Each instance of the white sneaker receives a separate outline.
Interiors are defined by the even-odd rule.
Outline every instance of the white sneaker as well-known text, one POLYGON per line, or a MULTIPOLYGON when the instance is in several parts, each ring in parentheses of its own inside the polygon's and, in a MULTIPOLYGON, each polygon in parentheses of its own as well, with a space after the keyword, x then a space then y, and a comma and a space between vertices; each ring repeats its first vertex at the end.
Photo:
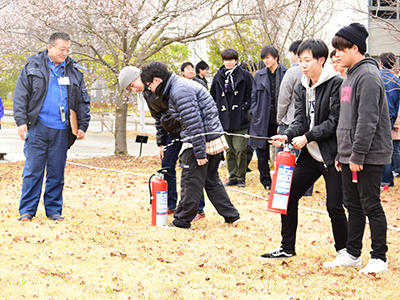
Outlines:
POLYGON ((346 249, 345 248, 340 250, 339 250, 336 258, 334 261, 322 263, 325 268, 331 268, 340 266, 351 267, 357 267, 361 266, 362 262, 361 256, 354 260, 354 259, 351 258, 346 249))
POLYGON ((368 275, 370 273, 377 273, 384 272, 388 270, 388 261, 384 262, 383 260, 379 259, 375 259, 371 258, 368 263, 363 269, 359 270, 359 273, 363 273, 366 275, 368 275))

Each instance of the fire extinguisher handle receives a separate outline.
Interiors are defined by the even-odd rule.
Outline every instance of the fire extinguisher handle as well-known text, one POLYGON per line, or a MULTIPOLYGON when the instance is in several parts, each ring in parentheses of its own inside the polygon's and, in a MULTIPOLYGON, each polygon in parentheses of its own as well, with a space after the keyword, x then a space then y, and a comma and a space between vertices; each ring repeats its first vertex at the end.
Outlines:
POLYGON ((157 170, 156 172, 160 174, 171 174, 167 171, 172 167, 168 166, 167 167, 163 167, 163 168, 157 170))

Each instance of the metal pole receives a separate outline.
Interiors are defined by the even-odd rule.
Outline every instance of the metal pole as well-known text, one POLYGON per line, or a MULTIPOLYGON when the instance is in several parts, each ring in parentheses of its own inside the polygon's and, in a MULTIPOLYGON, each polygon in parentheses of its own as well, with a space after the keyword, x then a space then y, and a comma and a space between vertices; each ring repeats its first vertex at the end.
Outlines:
POLYGON ((141 133, 144 134, 145 132, 145 116, 144 101, 145 101, 143 96, 140 92, 140 123, 142 127, 141 129, 141 133))

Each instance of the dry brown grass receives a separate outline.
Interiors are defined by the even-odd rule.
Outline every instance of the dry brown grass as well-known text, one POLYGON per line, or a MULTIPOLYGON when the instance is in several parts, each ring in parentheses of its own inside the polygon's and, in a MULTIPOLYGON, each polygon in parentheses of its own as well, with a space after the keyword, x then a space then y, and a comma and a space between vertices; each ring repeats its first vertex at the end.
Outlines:
MULTIPOLYGON (((280 216, 266 211, 267 201, 228 190, 232 200, 241 213, 242 221, 234 226, 221 224, 223 220, 207 200, 206 207, 206 218, 194 223, 190 230, 156 228, 151 226, 148 200, 147 177, 86 168, 68 164, 66 170, 66 180, 64 194, 64 211, 65 221, 60 223, 46 220, 42 202, 36 216, 30 224, 18 222, 18 206, 21 188, 22 162, 0 164, 0 241, 1 261, 0 290, 1 299, 235 299, 286 299, 293 295, 295 299, 400 299, 399 284, 399 232, 388 230, 389 253, 389 271, 375 276, 359 275, 356 269, 339 268, 328 271, 321 266, 323 262, 335 258, 329 219, 327 215, 300 211, 297 244, 297 257, 283 261, 262 261, 257 257, 280 244, 280 216)), ((150 174, 160 166, 156 158, 134 158, 126 156, 76 160, 72 162, 130 172, 150 174)), ((400 183, 396 180, 396 186, 381 194, 390 225, 400 226, 398 194, 400 183)), ((314 196, 301 200, 302 206, 325 210, 323 181, 319 180, 315 187, 314 196)), ((258 180, 258 171, 249 172, 245 191, 267 197, 258 180)), ((363 264, 367 264, 370 248, 368 225, 364 240, 363 264)), ((221 179, 226 180, 226 167, 221 170, 221 179)), ((251 169, 256 170, 256 166, 252 162, 251 169)))

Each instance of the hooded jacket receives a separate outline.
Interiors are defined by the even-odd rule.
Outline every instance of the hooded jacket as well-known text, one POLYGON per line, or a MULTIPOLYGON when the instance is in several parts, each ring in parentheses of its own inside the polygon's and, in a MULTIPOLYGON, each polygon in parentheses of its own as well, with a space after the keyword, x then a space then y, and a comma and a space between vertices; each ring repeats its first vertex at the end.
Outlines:
POLYGON ((251 92, 252 90, 253 78, 250 73, 238 66, 236 68, 233 73, 234 85, 234 92, 225 92, 225 80, 227 76, 225 73, 227 70, 225 66, 222 66, 214 77, 211 85, 210 92, 217 105, 219 116, 224 130, 237 130, 249 128, 250 124, 250 120, 248 112, 250 108, 251 92))
POLYGON ((366 164, 377 165, 383 165, 391 163, 392 147, 391 128, 390 126, 388 105, 385 94, 384 84, 380 75, 377 62, 370 58, 364 58, 349 69, 342 85, 341 92, 341 100, 340 116, 337 130, 338 148, 338 153, 336 160, 347 165, 351 162, 360 165, 366 164))
MULTIPOLYGON (((27 59, 28 63, 23 68, 18 78, 16 85, 13 102, 13 113, 17 126, 25 124, 29 126, 35 124, 47 93, 50 76, 50 69, 47 62, 48 56, 47 49, 32 56, 27 59)), ((67 87, 68 108, 73 110, 77 113, 78 129, 86 132, 89 125, 90 117, 90 98, 87 91, 83 75, 81 71, 85 69, 68 56, 65 63, 64 75, 69 78, 70 83, 67 87)), ((75 136, 70 133, 70 146, 72 145, 75 136)), ((68 121, 70 125, 70 112, 68 109, 67 114, 68 121)))
POLYGON ((184 143, 193 143, 193 151, 196 159, 202 159, 207 157, 206 150, 206 142, 216 139, 224 134, 222 126, 218 116, 217 108, 211 95, 206 88, 195 82, 172 74, 166 83, 163 95, 169 99, 169 107, 172 117, 181 122, 182 127, 181 136, 184 143))
POLYGON ((334 164, 334 159, 337 153, 337 149, 336 130, 338 122, 340 106, 340 87, 343 79, 340 75, 329 68, 323 68, 322 72, 317 83, 309 88, 309 79, 303 74, 301 81, 295 88, 295 113, 294 120, 284 133, 290 141, 294 137, 305 134, 308 142, 307 147, 314 145, 311 150, 302 149, 302 151, 309 151, 311 155, 315 158, 311 151, 317 149, 322 157, 325 167, 334 164), (315 91, 315 101, 314 108, 310 107, 308 100, 315 91), (311 114, 312 108, 314 111, 314 120, 312 123, 311 114))
POLYGON ((294 101, 295 96, 294 92, 295 88, 300 81, 303 75, 303 73, 300 68, 298 60, 287 70, 284 77, 281 83, 278 100, 277 115, 277 124, 280 125, 284 124, 286 125, 290 125, 294 118, 294 110, 295 112, 294 101))

